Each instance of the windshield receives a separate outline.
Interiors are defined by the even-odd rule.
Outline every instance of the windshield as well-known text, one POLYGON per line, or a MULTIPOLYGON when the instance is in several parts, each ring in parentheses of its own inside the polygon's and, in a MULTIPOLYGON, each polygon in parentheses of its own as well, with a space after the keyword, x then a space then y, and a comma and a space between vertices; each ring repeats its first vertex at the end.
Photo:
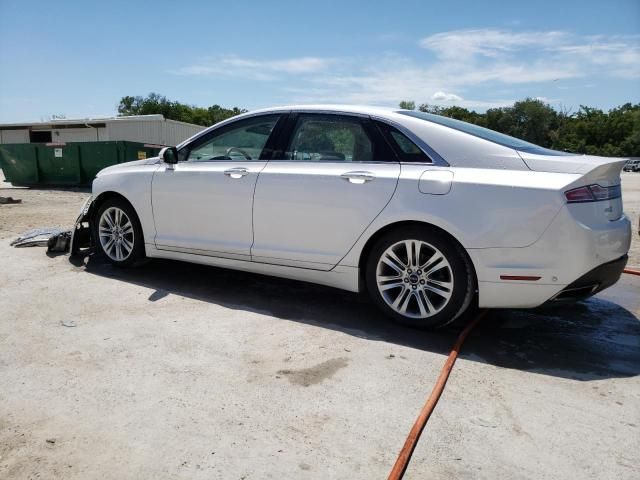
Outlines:
POLYGON ((409 110, 399 110, 397 113, 431 122, 463 132, 506 147, 521 151, 539 154, 550 155, 570 155, 569 153, 548 149, 483 127, 454 119, 429 113, 409 110))

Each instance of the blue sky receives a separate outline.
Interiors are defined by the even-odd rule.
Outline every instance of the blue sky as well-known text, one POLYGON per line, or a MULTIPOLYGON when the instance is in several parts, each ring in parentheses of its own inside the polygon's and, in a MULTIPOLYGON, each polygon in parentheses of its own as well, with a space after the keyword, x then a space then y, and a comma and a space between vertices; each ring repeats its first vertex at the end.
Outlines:
POLYGON ((293 103, 343 103, 395 105, 402 99, 441 105, 459 105, 481 111, 530 96, 544 99, 555 106, 575 110, 582 104, 606 109, 627 102, 640 102, 640 0, 442 1, 242 1, 117 1, 101 2, 0 0, 0 122, 37 121, 59 113, 71 118, 113 115, 123 95, 144 95, 153 91, 183 102, 206 106, 213 104, 250 108, 293 103))

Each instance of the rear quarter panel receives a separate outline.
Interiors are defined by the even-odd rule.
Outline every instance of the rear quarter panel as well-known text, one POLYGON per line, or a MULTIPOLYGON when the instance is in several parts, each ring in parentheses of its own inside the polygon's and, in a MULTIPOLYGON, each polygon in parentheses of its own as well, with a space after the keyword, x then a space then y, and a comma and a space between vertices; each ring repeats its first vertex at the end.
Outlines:
POLYGON ((565 203, 562 194, 564 187, 576 179, 578 175, 527 171, 521 170, 486 169, 453 167, 441 167, 413 164, 403 164, 397 190, 387 207, 368 228, 340 263, 349 266, 357 266, 362 251, 368 239, 378 231, 388 225, 407 220, 429 223, 439 227, 451 234, 467 249, 506 247, 526 247, 538 240, 565 203), (440 170, 452 172, 453 178, 450 190, 445 194, 426 194, 419 191, 419 179, 426 170, 440 170))

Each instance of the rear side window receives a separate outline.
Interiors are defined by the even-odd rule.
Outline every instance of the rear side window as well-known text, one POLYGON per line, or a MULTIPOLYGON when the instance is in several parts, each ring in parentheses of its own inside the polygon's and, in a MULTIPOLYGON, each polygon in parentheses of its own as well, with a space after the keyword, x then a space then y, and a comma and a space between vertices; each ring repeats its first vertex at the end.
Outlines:
POLYGON ((368 162, 373 161, 374 151, 374 145, 358 118, 351 118, 334 115, 299 115, 291 137, 290 143, 285 152, 285 159, 289 160, 310 161, 333 161, 356 162, 368 162))
POLYGON ((272 158, 299 161, 352 162, 398 163, 399 159, 395 151, 391 147, 373 121, 368 117, 336 113, 291 113, 280 139, 277 143, 282 146, 274 154, 272 158))
POLYGON ((420 154, 421 150, 409 139, 403 134, 396 129, 390 131, 391 136, 403 153, 408 154, 420 154))
POLYGON ((376 122, 382 134, 395 151, 402 162, 428 163, 432 163, 432 160, 410 139, 404 134, 394 127, 382 122, 376 122))

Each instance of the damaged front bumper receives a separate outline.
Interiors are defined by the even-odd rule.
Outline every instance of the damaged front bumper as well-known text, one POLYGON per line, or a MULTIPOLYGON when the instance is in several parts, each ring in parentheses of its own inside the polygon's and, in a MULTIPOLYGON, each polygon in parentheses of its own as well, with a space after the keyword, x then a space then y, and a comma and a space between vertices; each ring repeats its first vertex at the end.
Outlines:
POLYGON ((84 203, 78 215, 71 233, 70 249, 70 253, 72 256, 85 251, 89 250, 93 247, 91 219, 93 212, 94 199, 92 195, 84 203))

